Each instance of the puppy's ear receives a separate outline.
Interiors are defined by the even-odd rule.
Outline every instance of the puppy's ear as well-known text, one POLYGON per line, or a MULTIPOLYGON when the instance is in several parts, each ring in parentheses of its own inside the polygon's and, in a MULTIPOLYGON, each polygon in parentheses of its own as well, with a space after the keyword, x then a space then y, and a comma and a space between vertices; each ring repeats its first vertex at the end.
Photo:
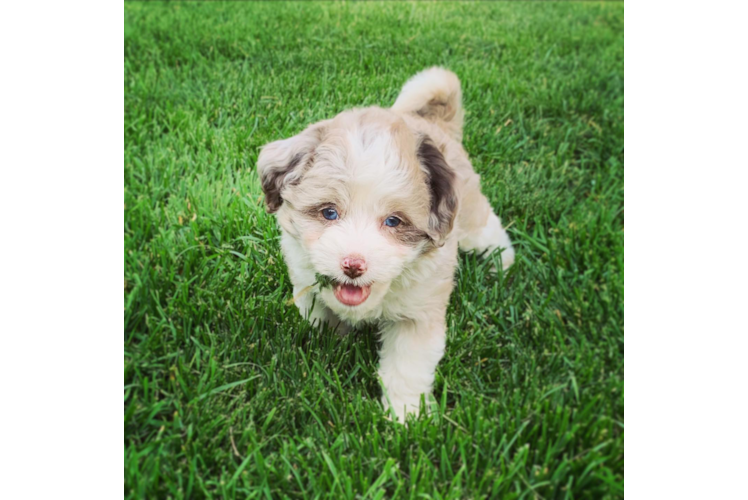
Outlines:
POLYGON ((277 211, 283 202, 282 193, 284 187, 300 180, 305 165, 309 163, 316 147, 321 143, 328 121, 324 121, 312 125, 299 134, 291 138, 277 141, 268 144, 263 147, 258 158, 257 166, 268 212, 273 213, 277 211))
POLYGON ((445 239, 452 229, 457 210, 457 196, 455 188, 455 174, 453 170, 447 163, 444 157, 428 135, 421 137, 417 153, 418 158, 427 174, 431 197, 431 203, 428 234, 437 246, 443 245, 445 239))

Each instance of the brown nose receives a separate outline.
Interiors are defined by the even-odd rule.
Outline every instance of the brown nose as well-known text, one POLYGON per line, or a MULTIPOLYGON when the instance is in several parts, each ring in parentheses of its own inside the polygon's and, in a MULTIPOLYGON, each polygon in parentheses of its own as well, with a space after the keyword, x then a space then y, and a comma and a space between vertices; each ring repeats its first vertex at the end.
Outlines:
POLYGON ((342 260, 341 265, 344 273, 351 278, 356 278, 362 275, 367 271, 366 262, 361 256, 357 255, 353 255, 346 257, 342 260))

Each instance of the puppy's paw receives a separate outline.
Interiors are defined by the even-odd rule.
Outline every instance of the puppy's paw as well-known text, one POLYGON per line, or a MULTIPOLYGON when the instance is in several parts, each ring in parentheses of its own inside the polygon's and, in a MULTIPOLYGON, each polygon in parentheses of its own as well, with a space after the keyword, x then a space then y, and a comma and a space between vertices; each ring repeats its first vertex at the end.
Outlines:
POLYGON ((422 410, 420 398, 416 399, 415 398, 407 400, 402 398, 395 398, 394 400, 385 396, 382 397, 382 402, 385 412, 385 418, 403 424, 407 423, 408 416, 413 415, 415 418, 422 414, 430 415, 435 411, 436 402, 432 394, 425 395, 425 404, 422 410))
POLYGON ((326 329, 333 330, 340 336, 344 336, 348 334, 352 328, 350 325, 343 321, 328 308, 318 301, 305 300, 301 300, 296 303, 299 311, 299 314, 316 328, 321 331, 326 329))
MULTIPOLYGON (((459 243, 460 249, 464 251, 476 251, 485 258, 490 258, 495 253, 500 253, 501 257, 501 265, 503 270, 507 269, 514 263, 515 257, 515 252, 508 234, 502 225, 500 219, 493 213, 491 213, 485 226, 469 234, 461 239, 459 243)), ((497 266, 493 265, 491 271, 497 273, 497 266)))
POLYGON ((319 332, 326 331, 333 332, 341 337, 348 335, 352 329, 350 325, 340 320, 336 317, 327 317, 323 318, 309 318, 308 320, 319 332))
MULTIPOLYGON (((498 254, 500 254, 500 259, 498 256, 496 260, 499 260, 502 267, 502 271, 506 271, 510 267, 513 265, 515 258, 515 253, 513 247, 509 246, 511 247, 505 248, 500 248, 494 251, 498 254)), ((498 274, 498 269, 496 263, 491 266, 490 272, 494 274, 498 274)))
POLYGON ((418 407, 399 400, 391 401, 384 397, 381 399, 385 410, 385 418, 402 424, 406 423, 408 415, 418 416, 420 410, 418 407))

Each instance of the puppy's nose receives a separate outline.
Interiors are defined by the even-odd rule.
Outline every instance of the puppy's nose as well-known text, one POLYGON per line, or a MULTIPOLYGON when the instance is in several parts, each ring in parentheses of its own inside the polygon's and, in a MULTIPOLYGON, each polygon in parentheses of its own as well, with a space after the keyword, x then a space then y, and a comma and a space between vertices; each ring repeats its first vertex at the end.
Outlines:
POLYGON ((362 275, 366 272, 367 267, 364 258, 359 255, 351 255, 344 258, 341 263, 341 267, 344 273, 351 278, 356 278, 362 275))

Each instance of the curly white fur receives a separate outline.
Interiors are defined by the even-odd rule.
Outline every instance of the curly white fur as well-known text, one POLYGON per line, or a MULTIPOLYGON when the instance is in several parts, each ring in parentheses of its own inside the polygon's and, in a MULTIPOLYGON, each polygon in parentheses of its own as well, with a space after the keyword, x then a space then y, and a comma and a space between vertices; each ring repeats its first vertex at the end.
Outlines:
POLYGON ((479 180, 461 144, 463 113, 459 80, 452 72, 433 67, 409 79, 391 110, 374 107, 348 111, 312 126, 295 137, 266 145, 257 161, 270 211, 276 211, 282 234, 281 245, 296 295, 315 282, 317 273, 328 276, 339 285, 370 290, 369 297, 355 307, 340 302, 332 287, 322 288, 316 297, 308 294, 297 301, 300 313, 314 322, 327 322, 344 329, 363 321, 379 323, 382 341, 379 374, 384 388, 382 402, 400 419, 418 410, 422 396, 429 398, 437 365, 444 353, 446 340, 446 309, 452 289, 459 245, 463 250, 490 251, 501 247, 504 269, 513 263, 514 253, 509 237, 481 191, 479 180), (366 271, 359 276, 349 277, 340 262, 352 254, 366 262, 366 271), (321 207, 334 207, 339 218, 327 220, 320 215, 321 207), (394 215, 403 221, 397 228, 388 227, 383 221, 394 215))

